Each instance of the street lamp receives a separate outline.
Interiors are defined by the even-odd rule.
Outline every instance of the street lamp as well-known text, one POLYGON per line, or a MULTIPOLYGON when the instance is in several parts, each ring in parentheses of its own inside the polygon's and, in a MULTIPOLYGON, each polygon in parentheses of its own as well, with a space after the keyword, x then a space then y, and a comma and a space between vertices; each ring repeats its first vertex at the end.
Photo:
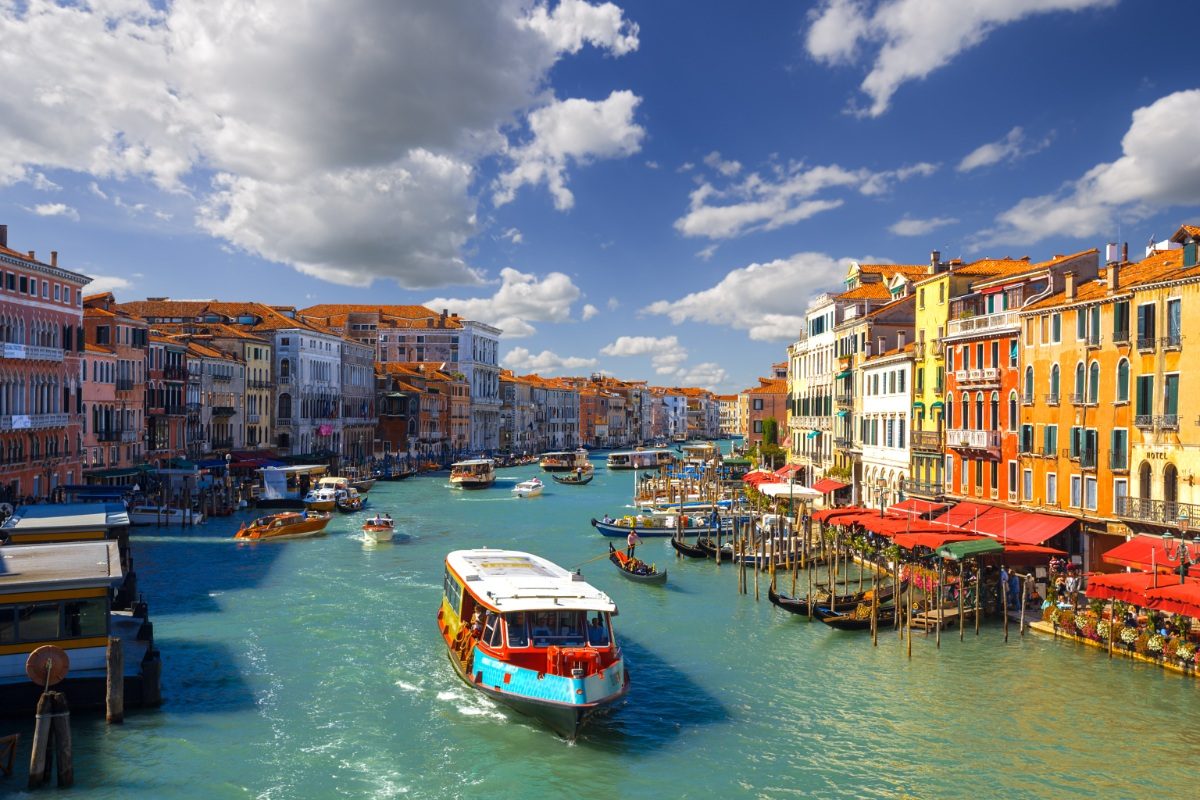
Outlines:
POLYGON ((879 507, 880 517, 884 517, 884 506, 883 502, 887 487, 887 483, 885 479, 879 478, 876 483, 876 497, 879 507))
POLYGON ((1200 557, 1191 551, 1185 535, 1188 527, 1188 514, 1186 509, 1181 508, 1178 515, 1179 534, 1178 532, 1179 544, 1173 548, 1174 536, 1169 532, 1163 532, 1162 537, 1165 556, 1169 562, 1178 562, 1179 566, 1174 571, 1180 575, 1180 584, 1185 583, 1191 566, 1200 562, 1200 557))

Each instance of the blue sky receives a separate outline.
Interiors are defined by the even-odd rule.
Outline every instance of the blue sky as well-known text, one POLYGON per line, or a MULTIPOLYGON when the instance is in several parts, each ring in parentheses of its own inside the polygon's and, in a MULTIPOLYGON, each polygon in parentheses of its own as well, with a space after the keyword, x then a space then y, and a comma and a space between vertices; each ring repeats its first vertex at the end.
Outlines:
POLYGON ((63 265, 92 275, 124 300, 149 296, 245 298, 298 306, 318 302, 425 302, 499 324, 510 332, 501 348, 508 367, 554 375, 602 370, 624 377, 736 391, 783 357, 810 294, 835 286, 849 259, 924 263, 933 248, 950 257, 1049 255, 1125 240, 1136 255, 1148 240, 1200 219, 1200 58, 1184 33, 1194 2, 1121 0, 840 0, 812 3, 625 2, 462 0, 433 4, 354 0, 232 2, 97 0, 85 6, 0 0, 6 96, 0 100, 0 201, 15 249, 58 250, 63 265))

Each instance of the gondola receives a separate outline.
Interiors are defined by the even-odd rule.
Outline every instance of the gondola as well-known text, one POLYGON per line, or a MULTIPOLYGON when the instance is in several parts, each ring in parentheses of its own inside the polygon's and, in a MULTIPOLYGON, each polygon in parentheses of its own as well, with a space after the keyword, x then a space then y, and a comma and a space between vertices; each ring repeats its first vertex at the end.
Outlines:
MULTIPOLYGON (((820 592, 813 600, 813 612, 816 617, 823 611, 825 615, 839 615, 841 610, 868 601, 869 589, 861 592, 840 595, 835 598, 836 602, 832 602, 827 591, 820 592), (839 610, 837 614, 830 610, 831 605, 839 610)), ((794 614, 808 616, 809 611, 807 599, 791 597, 790 595, 779 593, 772 588, 768 592, 768 598, 775 606, 794 614)), ((894 594, 894 587, 890 584, 877 590, 880 603, 890 602, 894 594)), ((899 590, 903 592, 907 584, 903 582, 899 590)))
POLYGON ((618 569, 623 577, 636 583, 655 584, 665 583, 667 576, 667 570, 660 570, 637 559, 632 559, 623 552, 616 549, 610 542, 609 547, 609 559, 618 569), (646 570, 653 570, 643 574, 631 571, 628 567, 630 560, 640 563, 646 570))
MULTIPOLYGON (((834 614, 827 608, 820 608, 817 615, 821 622, 836 629, 852 631, 863 630, 869 630, 871 626, 870 604, 864 604, 856 608, 855 613, 845 614, 834 614), (857 612, 859 607, 864 609, 861 616, 857 612)), ((895 622, 897 611, 895 605, 879 606, 876 612, 876 627, 891 627, 895 622)))
POLYGON ((672 546, 679 554, 689 558, 698 559, 705 559, 709 557, 707 553, 699 543, 695 544, 690 544, 680 538, 673 537, 670 541, 672 546))
POLYGON ((585 485, 591 482, 594 477, 594 473, 589 473, 582 477, 561 477, 556 474, 551 474, 552 479, 557 483, 567 485, 585 485))

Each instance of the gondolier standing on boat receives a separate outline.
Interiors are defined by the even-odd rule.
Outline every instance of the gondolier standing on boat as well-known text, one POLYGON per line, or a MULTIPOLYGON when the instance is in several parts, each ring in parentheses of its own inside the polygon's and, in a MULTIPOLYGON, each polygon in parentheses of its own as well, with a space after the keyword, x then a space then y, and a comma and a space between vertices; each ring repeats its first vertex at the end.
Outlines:
POLYGON ((627 547, 626 554, 629 558, 633 558, 636 547, 642 541, 635 530, 631 530, 627 537, 627 547))

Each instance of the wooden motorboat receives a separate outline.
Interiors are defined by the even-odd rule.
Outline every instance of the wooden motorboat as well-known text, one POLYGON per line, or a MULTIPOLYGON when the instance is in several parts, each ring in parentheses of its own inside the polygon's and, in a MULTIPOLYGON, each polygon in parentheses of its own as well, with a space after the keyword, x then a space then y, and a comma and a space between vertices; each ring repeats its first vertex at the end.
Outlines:
POLYGON ((594 477, 594 470, 582 473, 573 473, 567 476, 562 476, 555 474, 551 475, 552 479, 557 483, 565 485, 586 485, 592 481, 594 477))
POLYGON ((365 541, 369 543, 378 543, 392 540, 395 530, 394 520, 389 516, 377 515, 364 523, 361 528, 365 541))
POLYGON ((535 497, 541 495, 544 487, 543 482, 537 478, 534 478, 521 482, 515 485, 511 491, 516 497, 521 498, 535 497))
POLYGON ((589 585, 580 576, 534 554, 482 548, 450 552, 445 559, 443 599, 436 618, 450 661, 459 677, 471 688, 522 713, 535 717, 569 740, 574 740, 586 720, 620 700, 629 690, 629 677, 610 622, 617 608, 609 596, 589 585))
POLYGON ((350 486, 345 489, 338 491, 335 502, 335 506, 338 511, 344 513, 352 513, 363 510, 364 504, 363 499, 353 486, 350 486))
POLYGON ((376 482, 376 478, 372 477, 363 479, 351 481, 350 486, 356 490, 359 494, 366 494, 372 489, 376 482))
POLYGON ((336 506, 338 489, 328 486, 320 486, 311 490, 305 495, 303 499, 306 510, 325 512, 334 510, 336 506))
POLYGON ((235 539, 252 541, 281 540, 312 537, 323 534, 331 518, 329 513, 306 511, 308 512, 287 512, 265 516, 252 521, 249 525, 243 525, 235 535, 235 539))
POLYGON ((655 565, 646 563, 639 559, 627 555, 623 551, 617 550, 610 542, 609 547, 609 559, 620 571, 623 577, 634 582, 650 584, 660 584, 665 583, 667 576, 667 570, 658 570, 655 565))
POLYGON ((204 521, 205 515, 199 511, 162 506, 142 504, 131 506, 128 511, 128 515, 131 525, 137 526, 146 525, 169 525, 198 524, 204 521))

